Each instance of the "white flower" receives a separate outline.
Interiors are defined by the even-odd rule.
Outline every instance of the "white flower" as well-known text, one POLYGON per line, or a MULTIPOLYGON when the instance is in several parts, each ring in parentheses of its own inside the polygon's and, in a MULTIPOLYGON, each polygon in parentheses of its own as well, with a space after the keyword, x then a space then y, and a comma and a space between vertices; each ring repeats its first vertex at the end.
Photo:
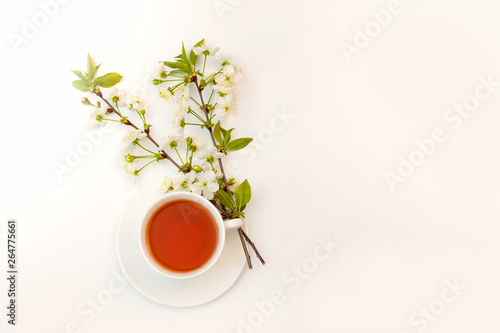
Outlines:
POLYGON ((173 131, 179 134, 184 134, 185 124, 185 117, 183 117, 179 115, 175 115, 173 121, 173 131))
POLYGON ((140 142, 139 141, 147 136, 147 134, 142 132, 141 130, 136 129, 128 131, 123 137, 122 140, 124 148, 129 148, 136 143, 140 142))
POLYGON ((126 106, 130 108, 132 104, 140 103, 139 98, 136 96, 131 95, 127 95, 125 102, 126 106))
POLYGON ((165 177, 161 185, 160 186, 160 190, 166 193, 170 192, 171 191, 182 191, 188 189, 185 185, 186 177, 187 179, 186 175, 182 174, 176 174, 169 176, 165 177))
POLYGON ((202 150, 201 150, 197 157, 200 159, 205 159, 205 160, 211 157, 215 160, 224 156, 224 154, 218 151, 218 150, 215 146, 211 146, 202 150))
MULTIPOLYGON (((241 183, 241 181, 239 181, 233 178, 234 182, 232 184, 228 185, 228 189, 233 193, 235 193, 236 189, 241 183)), ((229 183, 229 180, 228 181, 229 183)))
POLYGON ((219 189, 219 185, 217 181, 215 172, 211 170, 206 171, 198 173, 197 177, 197 181, 191 184, 190 188, 193 193, 200 194, 200 193, 209 200, 213 199, 215 192, 219 189))
POLYGON ((183 134, 176 132, 172 132, 172 133, 168 135, 165 139, 162 140, 159 147, 160 150, 173 149, 173 147, 177 146, 183 142, 184 142, 184 134, 182 133, 183 134))
POLYGON ((209 56, 213 56, 217 53, 220 48, 212 44, 209 44, 204 42, 201 46, 195 47, 192 49, 195 54, 199 56, 199 55, 204 54, 209 56))
POLYGON ((125 171, 125 180, 127 181, 131 181, 133 185, 134 183, 135 185, 135 178, 138 174, 135 173, 135 171, 125 171))
POLYGON ((214 111, 217 116, 222 117, 223 117, 225 121, 227 121, 231 120, 234 115, 236 114, 237 110, 236 106, 232 103, 232 95, 229 94, 225 96, 217 98, 217 104, 214 111))
POLYGON ((174 92, 178 102, 180 103, 185 102, 190 99, 190 88, 188 84, 183 84, 176 88, 174 92))
POLYGON ((219 158, 223 157, 224 155, 225 154, 219 152, 217 148, 214 146, 210 146, 210 147, 203 149, 197 150, 195 154, 195 156, 198 160, 202 161, 201 167, 205 169, 206 168, 210 168, 211 165, 219 158))
MULTIPOLYGON (((191 138, 192 139, 191 146, 191 150, 192 148, 193 152, 197 152, 199 150, 203 149, 204 145, 205 147, 205 143, 202 139, 198 138, 191 138)), ((186 143, 187 145, 187 140, 190 138, 186 138, 186 143)))
POLYGON ((165 67, 163 63, 164 62, 159 62, 155 68, 153 74, 153 78, 156 79, 162 79, 162 73, 166 72, 165 71, 165 67))
POLYGON ((129 149, 123 149, 119 151, 118 160, 120 164, 123 168, 125 168, 126 172, 130 173, 134 173, 136 171, 137 165, 137 164, 135 160, 135 156, 130 155, 130 153, 129 149))
POLYGON ((227 86, 215 85, 214 84, 213 89, 220 94, 227 94, 234 90, 235 87, 231 86, 227 86))
POLYGON ((124 91, 120 90, 115 87, 111 87, 103 92, 103 97, 110 102, 118 104, 118 106, 125 106, 127 102, 127 95, 124 91))
POLYGON ((100 108, 94 107, 91 110, 89 114, 90 119, 89 120, 89 126, 94 127, 98 127, 104 125, 104 118, 107 109, 105 107, 101 106, 100 108))
POLYGON ((172 94, 168 88, 169 88, 168 84, 164 83, 160 85, 158 89, 159 93, 160 96, 168 102, 170 103, 173 99, 173 95, 172 94))
POLYGON ((225 65, 223 68, 223 74, 227 76, 232 76, 234 73, 235 72, 235 68, 231 65, 225 65))
POLYGON ((192 184, 193 182, 197 181, 197 175, 198 175, 195 171, 191 170, 190 172, 186 174, 186 183, 188 186, 192 184))
POLYGON ((215 58, 216 62, 222 66, 223 66, 227 65, 232 64, 232 57, 228 54, 226 54, 218 53, 216 57, 215 58))
POLYGON ((216 100, 216 105, 214 111, 217 116, 224 116, 226 113, 226 109, 233 107, 232 102, 232 95, 230 94, 225 95, 227 96, 222 97, 218 97, 216 100))
MULTIPOLYGON (((215 81, 217 85, 227 87, 235 87, 241 78, 241 72, 242 72, 240 68, 235 68, 233 67, 234 70, 232 74, 229 75, 224 73, 224 72, 215 76, 215 81)), ((231 72, 229 69, 227 72, 231 72)))
POLYGON ((135 102, 132 104, 132 108, 138 111, 145 111, 145 107, 142 103, 138 101, 139 102, 135 102))
POLYGON ((184 118, 188 113, 189 109, 187 105, 185 104, 176 104, 175 108, 174 109, 174 116, 184 118))

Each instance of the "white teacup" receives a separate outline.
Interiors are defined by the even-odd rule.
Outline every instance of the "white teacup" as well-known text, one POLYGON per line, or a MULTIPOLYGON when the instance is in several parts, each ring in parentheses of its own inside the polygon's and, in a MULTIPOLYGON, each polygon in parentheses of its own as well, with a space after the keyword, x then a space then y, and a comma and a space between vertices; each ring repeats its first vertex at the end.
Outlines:
POLYGON ((139 238, 139 242, 141 250, 146 260, 150 266, 161 274, 172 278, 183 279, 190 278, 201 274, 211 268, 218 259, 222 251, 225 241, 226 231, 243 226, 243 220, 239 218, 227 220, 223 220, 219 212, 213 204, 202 196, 187 192, 171 192, 162 197, 151 205, 145 214, 140 225, 139 238), (153 214, 161 207, 167 203, 176 200, 187 200, 201 205, 208 210, 213 217, 217 227, 218 237, 218 241, 214 252, 208 261, 197 269, 184 272, 178 272, 169 270, 158 264, 149 251, 146 238, 146 233, 148 224, 153 214))

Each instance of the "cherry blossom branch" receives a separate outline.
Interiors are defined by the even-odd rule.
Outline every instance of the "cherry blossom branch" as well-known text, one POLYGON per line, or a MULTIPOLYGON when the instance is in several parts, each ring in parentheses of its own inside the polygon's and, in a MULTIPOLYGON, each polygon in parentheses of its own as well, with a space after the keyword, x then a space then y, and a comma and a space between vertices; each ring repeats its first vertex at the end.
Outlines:
MULTIPOLYGON (((138 130, 139 128, 127 119, 122 116, 102 95, 103 94, 99 91, 93 91, 94 95, 95 94, 103 100, 109 107, 112 111, 112 112, 125 119, 125 120, 124 124, 130 126, 135 129, 138 130)), ((161 150, 161 156, 170 161, 173 165, 179 169, 181 169, 181 167, 164 151, 166 150, 161 150)), ((151 137, 149 133, 145 133, 147 138, 158 148, 159 148, 159 144, 151 137)))
MULTIPOLYGON (((195 83, 198 92, 200 97, 201 103, 202 108, 207 120, 207 124, 210 120, 202 94, 202 90, 199 85, 198 83, 197 76, 194 76, 193 82, 195 83)), ((228 192, 229 196, 227 180, 223 166, 221 158, 218 158, 219 166, 220 167, 223 178, 224 184, 224 191, 228 192)), ((211 127, 207 127, 211 137, 214 146, 217 147, 217 146, 213 132, 212 128, 211 127)))
MULTIPOLYGON (((238 231, 242 245, 247 261, 249 269, 253 268, 248 250, 246 245, 245 240, 248 242, 263 265, 266 264, 256 247, 241 227, 239 227, 238 231)), ((210 119, 202 94, 202 90, 198 83, 197 76, 194 76, 193 81, 195 84, 200 97, 201 107, 205 115, 207 120, 207 124, 210 123, 210 119)), ((223 178, 224 184, 224 189, 231 197, 227 183, 226 177, 221 158, 218 158, 219 164, 223 178)), ((214 146, 217 147, 215 139, 212 128, 207 126, 209 132, 214 146)), ((228 216, 226 210, 214 204, 220 211, 224 211, 228 216)))

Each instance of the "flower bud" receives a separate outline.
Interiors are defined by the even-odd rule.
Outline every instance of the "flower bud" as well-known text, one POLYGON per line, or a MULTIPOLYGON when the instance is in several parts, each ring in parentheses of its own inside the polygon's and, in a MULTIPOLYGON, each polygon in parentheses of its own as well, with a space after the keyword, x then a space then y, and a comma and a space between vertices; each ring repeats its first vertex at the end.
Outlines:
POLYGON ((90 105, 91 103, 87 97, 83 97, 81 101, 82 104, 86 105, 90 105))
POLYGON ((192 171, 193 170, 198 173, 203 171, 203 169, 199 166, 196 165, 192 167, 192 171))

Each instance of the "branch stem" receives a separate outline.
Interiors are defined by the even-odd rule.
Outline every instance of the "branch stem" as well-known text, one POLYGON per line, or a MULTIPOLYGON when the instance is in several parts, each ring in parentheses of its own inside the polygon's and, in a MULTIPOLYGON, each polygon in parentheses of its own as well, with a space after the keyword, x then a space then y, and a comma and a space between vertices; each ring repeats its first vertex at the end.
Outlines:
MULTIPOLYGON (((102 93, 98 92, 100 93, 94 91, 93 93, 95 94, 103 100, 109 107, 112 111, 123 119, 125 119, 124 118, 104 97, 103 99, 102 93)), ((182 168, 163 150, 161 150, 161 155, 166 159, 170 161, 176 168, 180 170, 182 168)), ((149 133, 146 133, 148 139, 158 148, 159 148, 159 144, 151 137, 149 133)), ((139 128, 127 119, 125 117, 126 122, 124 124, 128 125, 137 130, 139 128)))
POLYGON ((246 233, 242 230, 242 233, 247 242, 248 242, 254 251, 259 260, 261 261, 262 265, 265 265, 266 263, 262 257, 252 241, 250 239, 246 233))
POLYGON ((240 227, 238 230, 240 238, 244 251, 247 261, 247 262, 249 269, 251 269, 253 268, 249 254, 247 248, 244 237, 242 228, 240 227))

